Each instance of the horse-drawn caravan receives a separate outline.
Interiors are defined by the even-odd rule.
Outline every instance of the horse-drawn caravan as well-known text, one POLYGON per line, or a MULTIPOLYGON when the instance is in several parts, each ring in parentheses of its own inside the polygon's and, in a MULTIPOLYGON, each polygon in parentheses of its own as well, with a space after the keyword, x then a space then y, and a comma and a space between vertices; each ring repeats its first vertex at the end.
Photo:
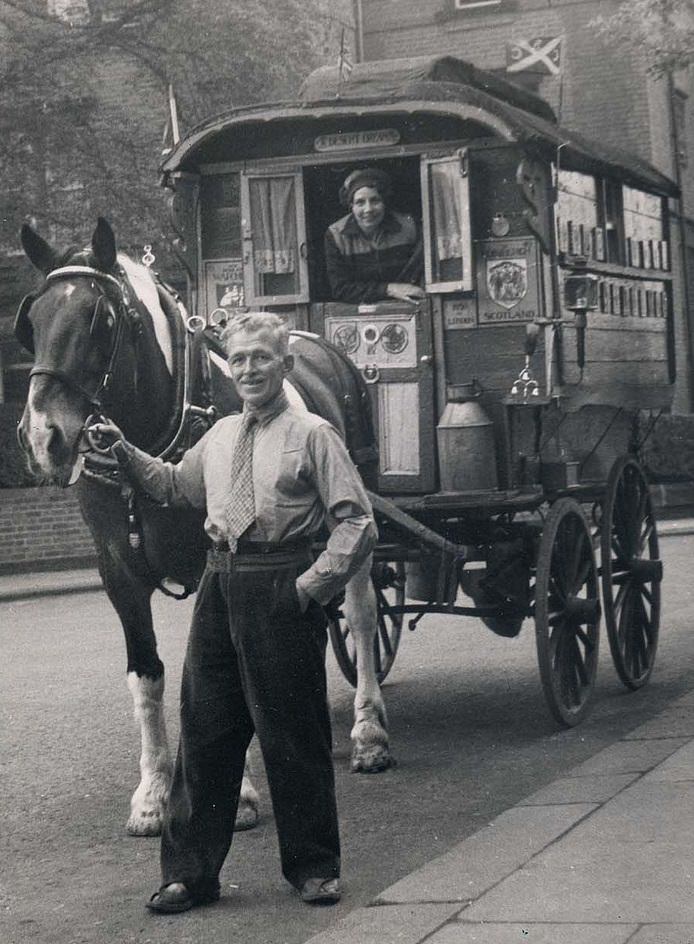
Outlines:
MULTIPOLYGON (((555 718, 570 726, 586 714, 595 678, 601 603, 617 672, 628 688, 638 688, 650 675, 657 646, 661 571, 655 521, 637 450, 648 430, 642 418, 669 406, 674 375, 671 283, 666 198, 676 192, 672 183, 648 165, 559 128, 547 103, 457 59, 441 58, 361 64, 344 81, 335 69, 320 69, 306 81, 301 102, 241 109, 212 119, 191 132, 162 165, 194 290, 196 312, 210 325, 224 320, 237 304, 283 311, 295 328, 319 333, 348 355, 364 376, 375 417, 379 457, 375 503, 382 535, 373 576, 379 599, 377 669, 383 679, 395 658, 404 616, 440 612, 482 616, 499 634, 515 635, 523 618, 534 615, 543 688, 555 718), (359 304, 335 300, 324 249, 323 233, 343 213, 337 200, 341 182, 356 167, 377 167, 390 175, 394 208, 413 217, 421 229, 425 298, 414 302, 385 300, 359 304), (456 599, 460 586, 471 599, 464 607, 456 599)), ((332 642, 346 678, 355 681, 356 666, 345 621, 332 621, 332 642)))
MULTIPOLYGON (((534 617, 542 683, 550 709, 560 724, 575 725, 589 709, 596 673, 601 612, 619 676, 628 688, 639 688, 650 676, 657 647, 662 576, 655 519, 637 453, 650 424, 670 402, 674 369, 667 197, 676 193, 673 184, 646 164, 559 129, 547 104, 455 58, 358 64, 347 81, 328 68, 309 77, 299 102, 237 109, 192 130, 163 163, 163 182, 173 190, 173 215, 190 281, 191 318, 182 320, 180 303, 145 269, 117 255, 112 231, 101 221, 89 250, 60 257, 28 227, 23 246, 47 280, 19 309, 16 333, 37 359, 20 436, 43 474, 67 485, 91 411, 107 413, 134 443, 168 457, 175 456, 215 414, 239 407, 222 376, 223 358, 202 356, 201 344, 237 307, 267 308, 283 313, 295 330, 296 388, 308 406, 335 421, 369 480, 381 535, 371 574, 348 589, 344 606, 331 614, 331 638, 342 671, 358 688, 355 699, 354 768, 378 770, 389 763, 384 707, 378 686, 394 663, 406 614, 413 629, 428 612, 477 616, 500 635, 515 636, 526 618, 534 617), (346 227, 338 194, 356 169, 385 172, 392 188, 391 250, 402 232, 416 234, 407 275, 357 298, 335 274, 334 240, 346 227)), ((163 668, 157 654, 148 599, 166 575, 192 585, 204 559, 201 522, 143 502, 129 513, 120 491, 83 475, 78 482, 83 510, 96 539, 104 582, 125 629, 131 685, 143 733, 142 781, 133 799, 132 832, 157 832, 169 771, 161 708, 163 668)), ((368 248, 378 270, 380 247, 368 248)))

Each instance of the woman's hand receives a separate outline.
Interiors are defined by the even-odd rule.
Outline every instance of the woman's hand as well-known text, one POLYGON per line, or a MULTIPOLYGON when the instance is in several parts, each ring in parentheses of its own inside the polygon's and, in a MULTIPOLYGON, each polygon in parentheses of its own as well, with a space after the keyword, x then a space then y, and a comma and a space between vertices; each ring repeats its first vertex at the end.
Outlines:
POLYGON ((414 303, 426 297, 423 289, 417 285, 406 283, 389 283, 387 286, 387 297, 403 301, 414 303))

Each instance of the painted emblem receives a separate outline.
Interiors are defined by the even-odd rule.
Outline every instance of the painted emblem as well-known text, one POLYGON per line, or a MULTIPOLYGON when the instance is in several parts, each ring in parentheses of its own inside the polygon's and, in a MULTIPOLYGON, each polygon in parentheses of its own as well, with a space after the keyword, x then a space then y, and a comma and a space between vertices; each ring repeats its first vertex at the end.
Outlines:
POLYGON ((406 330, 399 324, 395 323, 391 323, 384 328, 381 334, 381 344, 386 351, 393 354, 397 354, 403 351, 407 347, 408 341, 408 335, 406 330))
POLYGON ((347 323, 337 327, 333 335, 333 342, 340 351, 347 355, 353 354, 358 348, 360 343, 360 336, 356 324, 347 323))
POLYGON ((521 302, 528 292, 528 283, 527 260, 523 258, 505 259, 500 261, 488 259, 486 269, 486 278, 489 295, 494 302, 507 309, 511 309, 521 302))

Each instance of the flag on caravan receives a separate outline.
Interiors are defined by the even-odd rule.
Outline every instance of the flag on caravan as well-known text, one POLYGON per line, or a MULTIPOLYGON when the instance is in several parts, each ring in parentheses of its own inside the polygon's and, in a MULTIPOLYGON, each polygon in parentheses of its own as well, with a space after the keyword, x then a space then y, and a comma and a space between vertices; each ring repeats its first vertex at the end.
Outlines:
POLYGON ((345 31, 343 27, 341 38, 340 49, 338 59, 338 81, 341 82, 347 80, 353 69, 353 64, 350 57, 349 48, 345 38, 345 31))
POLYGON ((180 140, 180 135, 177 100, 173 86, 170 82, 168 88, 168 111, 167 118, 162 137, 162 155, 166 156, 177 146, 180 140))
POLYGON ((554 37, 541 36, 530 39, 519 39, 506 44, 506 73, 531 72, 558 76, 561 72, 561 56, 562 36, 554 37))

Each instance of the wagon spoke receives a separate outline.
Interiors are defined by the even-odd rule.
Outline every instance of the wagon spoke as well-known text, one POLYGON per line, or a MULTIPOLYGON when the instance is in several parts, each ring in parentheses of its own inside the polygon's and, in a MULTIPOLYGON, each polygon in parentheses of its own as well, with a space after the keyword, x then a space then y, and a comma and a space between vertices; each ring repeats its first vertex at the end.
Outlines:
POLYGON ((587 557, 584 561, 580 571, 577 577, 575 588, 578 590, 584 586, 593 567, 593 562, 591 557, 587 557))
POLYGON ((652 629, 650 623, 649 615, 646 609, 643 598, 643 594, 639 593, 637 597, 637 606, 639 618, 639 623, 642 631, 641 635, 642 641, 650 643, 652 639, 652 629))
POLYGON ((392 655, 392 651, 390 639, 384 617, 382 613, 379 613, 378 626, 381 643, 384 651, 387 656, 392 655))
POLYGON ((587 633, 580 626, 576 628, 576 634, 577 638, 581 640, 585 648, 586 652, 590 653, 594 649, 594 645, 587 633))
POLYGON ((588 684, 588 675, 582 654, 575 635, 572 639, 571 649, 572 648, 577 675, 582 687, 588 684))
POLYGON ((557 610, 549 615, 547 622, 550 627, 555 627, 561 624, 565 617, 563 610, 557 610))
POLYGON ((645 523, 646 526, 643 530, 639 544, 639 556, 641 556, 649 543, 656 527, 652 519, 647 519, 645 523))
POLYGON ((626 574, 626 579, 620 582, 619 590, 614 601, 614 611, 617 613, 621 612, 623 605, 625 596, 628 590, 630 582, 626 574))
POLYGON ((585 578, 585 574, 581 580, 579 572, 579 568, 585 552, 584 543, 581 539, 580 534, 575 534, 576 530, 574 527, 572 537, 573 537, 570 560, 571 560, 569 587, 570 591, 575 593, 578 588, 583 585, 585 578))
POLYGON ((567 599, 565 591, 558 583, 555 576, 551 574, 549 582, 550 599, 553 601, 557 601, 559 606, 565 606, 567 599))

